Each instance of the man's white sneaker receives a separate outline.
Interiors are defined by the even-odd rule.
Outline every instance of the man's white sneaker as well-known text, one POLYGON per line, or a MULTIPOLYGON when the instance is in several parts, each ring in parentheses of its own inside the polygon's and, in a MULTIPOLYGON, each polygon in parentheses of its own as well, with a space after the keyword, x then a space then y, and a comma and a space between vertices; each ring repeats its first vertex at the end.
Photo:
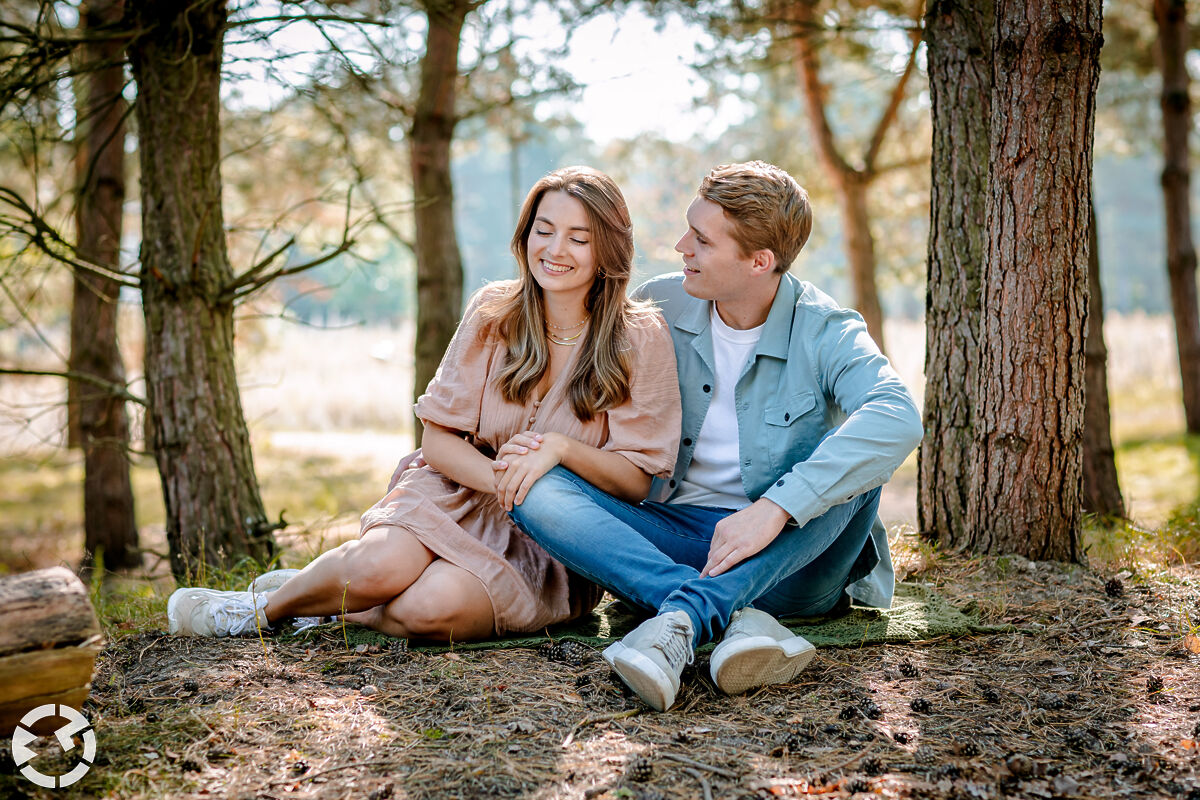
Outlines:
POLYGON ((619 641, 605 649, 603 656, 622 680, 645 702, 657 711, 665 711, 673 704, 680 687, 680 676, 685 665, 694 661, 692 622, 686 612, 675 611, 661 614, 644 622, 619 641))
POLYGON ((235 591, 222 591, 199 588, 180 588, 169 597, 167 612, 170 634, 189 636, 233 636, 271 629, 262 610, 267 604, 267 595, 235 591))
POLYGON ((265 573, 252 580, 247 590, 249 593, 263 594, 275 591, 301 570, 298 569, 277 569, 265 573))
POLYGON ((734 612, 721 640, 712 653, 710 660, 710 672, 713 680, 720 690, 728 694, 738 694, 755 687, 789 682, 811 662, 816 649, 804 638, 793 633, 769 614, 753 608, 747 607, 734 612))

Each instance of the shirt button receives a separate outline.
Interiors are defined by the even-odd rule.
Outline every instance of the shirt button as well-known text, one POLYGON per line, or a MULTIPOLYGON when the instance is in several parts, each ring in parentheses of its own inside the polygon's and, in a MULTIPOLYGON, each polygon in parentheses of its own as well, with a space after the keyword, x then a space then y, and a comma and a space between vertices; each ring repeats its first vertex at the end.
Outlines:
POLYGON ((671 488, 675 488, 676 486, 676 481, 672 478, 669 482, 669 487, 671 488))
POLYGON ((775 485, 778 487, 782 487, 785 483, 783 479, 779 479, 775 485))
POLYGON ((682 444, 686 447, 687 446, 691 446, 692 442, 693 441, 689 438, 685 438, 682 440, 682 444))
POLYGON ((706 384, 702 386, 702 391, 706 393, 710 393, 711 389, 710 385, 706 384))
POLYGON ((788 421, 790 419, 790 415, 789 413, 785 413, 784 418, 783 416, 784 421, 788 421))

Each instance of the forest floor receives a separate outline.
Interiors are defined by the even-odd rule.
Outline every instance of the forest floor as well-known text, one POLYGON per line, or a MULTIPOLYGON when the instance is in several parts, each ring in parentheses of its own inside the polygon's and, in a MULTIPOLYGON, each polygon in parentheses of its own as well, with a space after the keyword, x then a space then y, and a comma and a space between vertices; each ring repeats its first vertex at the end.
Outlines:
MULTIPOLYGON (((147 618, 106 625, 110 629, 85 710, 98 734, 98 761, 82 782, 65 790, 38 790, 16 774, 4 747, 0 797, 252 798, 750 798, 788 796, 919 798, 1200 798, 1200 569, 1186 566, 1101 574, 1077 565, 938 554, 906 534, 893 547, 904 579, 926 583, 986 623, 1010 626, 1004 632, 902 644, 821 650, 795 682, 728 698, 713 687, 703 655, 685 673, 683 690, 673 710, 655 713, 615 684, 598 652, 583 650, 574 664, 552 659, 535 648, 427 653, 402 646, 349 645, 335 625, 306 642, 287 635, 215 641, 165 636, 161 594, 144 599, 147 618)), ((46 754, 39 768, 54 772, 54 756, 46 754)))

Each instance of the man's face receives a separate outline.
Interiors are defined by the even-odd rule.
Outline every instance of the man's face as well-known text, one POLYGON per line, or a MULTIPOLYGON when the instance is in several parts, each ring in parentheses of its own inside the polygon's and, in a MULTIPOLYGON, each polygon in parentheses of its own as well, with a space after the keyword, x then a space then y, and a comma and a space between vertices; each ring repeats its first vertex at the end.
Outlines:
POLYGON ((733 237, 733 224, 726 216, 723 208, 714 202, 698 196, 691 204, 686 213, 689 229, 675 245, 675 250, 683 256, 684 275, 683 288, 691 295, 700 299, 724 302, 736 301, 745 293, 754 261, 752 256, 744 255, 733 237))

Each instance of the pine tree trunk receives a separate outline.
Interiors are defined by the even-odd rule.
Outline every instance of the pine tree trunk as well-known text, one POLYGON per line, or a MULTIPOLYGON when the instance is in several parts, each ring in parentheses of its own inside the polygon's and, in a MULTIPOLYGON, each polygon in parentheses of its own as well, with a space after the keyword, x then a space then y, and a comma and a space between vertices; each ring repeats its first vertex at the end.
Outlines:
MULTIPOLYGON (((456 93, 458 78, 458 54, 463 23, 473 4, 465 0, 427 1, 428 24, 425 53, 421 61, 420 84, 410 139, 415 209, 415 250, 417 265, 417 305, 414 398, 423 393, 434 374, 456 328, 462 305, 463 271, 455 230, 451 165, 451 147, 456 121, 456 93)), ((415 420, 415 439, 419 446, 422 431, 420 420, 415 420)))
MULTIPOLYGON (((883 317, 875 280, 876 260, 867 201, 867 190, 876 175, 870 167, 860 170, 853 168, 838 150, 825 108, 825 89, 820 80, 820 61, 815 41, 815 32, 819 26, 816 14, 816 0, 789 0, 787 7, 788 19, 794 30, 795 65, 812 132, 813 148, 830 183, 836 191, 841 212, 843 241, 851 279, 854 306, 863 316, 870 334, 880 348, 884 350, 883 317)), ((881 122, 885 132, 889 122, 881 122)), ((877 131, 876 136, 881 137, 883 131, 877 131)))
POLYGON ((1077 560, 1082 484, 1081 467, 1084 408, 1084 336, 1087 306, 1087 243, 1095 96, 1099 65, 1101 0, 1064 0, 1053 5, 1001 0, 996 3, 989 185, 987 208, 988 253, 982 277, 982 316, 974 443, 977 467, 968 510, 970 547, 981 553, 1011 552, 1035 559, 1077 560))
MULTIPOLYGON (((125 189, 124 156, 126 104, 121 95, 124 86, 122 41, 100 39, 85 46, 84 63, 103 66, 82 77, 81 103, 77 119, 77 186, 76 209, 77 248, 81 257, 114 270, 118 267, 125 189)), ((128 457, 129 427, 124 399, 99 388, 74 382, 81 446, 84 453, 84 564, 91 564, 99 553, 106 569, 132 568, 141 564, 128 457)), ((74 275, 70 369, 121 386, 126 380, 117 340, 118 284, 94 273, 78 271, 74 275)), ((84 10, 82 27, 85 35, 119 23, 123 13, 123 0, 92 0, 84 10)))
POLYGON ((863 316, 869 333, 881 350, 885 348, 882 308, 879 299, 876 277, 876 258, 874 237, 871 232, 867 193, 871 181, 858 172, 842 174, 837 186, 843 222, 843 233, 855 307, 863 316))
POLYGON ((931 164, 931 218, 928 251, 924 417, 925 434, 918 457, 918 510, 921 535, 948 547, 958 546, 969 527, 966 516, 973 468, 973 434, 980 317, 980 278, 988 247, 984 222, 987 198, 994 10, 989 0, 972 3, 962 0, 938 0, 929 5, 925 31, 933 133, 931 164))
POLYGON ((1125 517, 1125 509, 1118 479, 1112 442, 1107 374, 1107 352, 1103 334, 1104 306, 1101 282, 1097 224, 1093 201, 1089 202, 1088 321, 1085 343, 1085 411, 1083 453, 1083 510, 1111 519, 1125 517))
POLYGON ((143 309, 146 323, 146 368, 152 443, 162 479, 172 570, 178 579, 197 575, 203 564, 226 566, 247 555, 265 563, 274 549, 260 496, 234 366, 233 303, 227 288, 233 277, 226 249, 221 201, 219 99, 222 46, 227 14, 225 0, 201 0, 185 5, 166 0, 130 0, 138 35, 128 47, 138 89, 137 114, 141 172, 143 309))
POLYGON ((1187 431, 1200 434, 1200 307, 1198 303, 1196 276, 1197 258, 1190 225, 1190 166, 1188 141, 1192 123, 1186 56, 1190 45, 1185 0, 1154 0, 1155 19, 1158 26, 1162 75, 1161 105, 1164 131, 1164 166, 1162 181, 1165 202, 1167 237, 1167 266, 1182 382, 1182 391, 1187 431))

